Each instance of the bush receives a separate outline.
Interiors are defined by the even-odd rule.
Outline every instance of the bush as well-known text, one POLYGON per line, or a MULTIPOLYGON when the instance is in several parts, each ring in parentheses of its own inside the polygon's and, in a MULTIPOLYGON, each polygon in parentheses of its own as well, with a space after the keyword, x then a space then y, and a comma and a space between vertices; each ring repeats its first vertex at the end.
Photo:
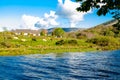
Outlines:
POLYGON ((4 47, 11 48, 11 47, 15 47, 15 45, 7 42, 1 42, 0 45, 4 47))
POLYGON ((108 30, 106 31, 101 32, 102 35, 107 36, 114 36, 115 35, 113 31, 108 30))
POLYGON ((87 37, 85 33, 79 33, 77 34, 76 35, 78 39, 83 39, 87 37))
POLYGON ((37 41, 36 38, 32 38, 32 41, 37 41))
POLYGON ((5 37, 8 39, 13 39, 13 37, 9 35, 5 37))
POLYGON ((98 37, 100 38, 95 38, 89 39, 86 41, 100 46, 108 46, 109 42, 109 39, 104 37, 105 38, 102 37, 98 37))
POLYGON ((66 44, 70 45, 74 45, 78 44, 77 40, 69 40, 63 41, 65 40, 59 40, 61 41, 57 41, 56 44, 57 45, 68 45, 66 44))
POLYGON ((97 45, 102 47, 107 46, 112 46, 116 47, 120 45, 118 40, 113 37, 109 37, 101 36, 103 37, 98 37, 90 39, 89 39, 85 42, 89 42, 97 45))
POLYGON ((77 40, 68 40, 68 44, 74 45, 78 44, 77 40))
POLYGON ((57 45, 61 45, 65 44, 65 41, 63 40, 59 40, 61 41, 57 41, 56 44, 57 45))

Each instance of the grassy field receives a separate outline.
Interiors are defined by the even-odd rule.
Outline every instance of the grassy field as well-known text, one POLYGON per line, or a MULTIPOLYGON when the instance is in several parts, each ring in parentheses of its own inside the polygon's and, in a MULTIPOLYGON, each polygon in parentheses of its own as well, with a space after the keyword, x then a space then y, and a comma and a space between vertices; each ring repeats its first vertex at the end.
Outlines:
POLYGON ((93 47, 95 48, 91 47, 92 44, 84 42, 86 41, 84 40, 77 39, 67 38, 57 38, 50 36, 52 37, 46 36, 48 37, 42 36, 35 36, 37 37, 33 36, 17 36, 17 38, 13 35, 8 35, 8 33, 4 34, 4 37, 3 35, 1 32, 0 43, 0 55, 4 56, 7 55, 7 56, 10 55, 19 55, 34 54, 42 54, 54 52, 53 53, 69 52, 76 52, 91 51, 96 50, 96 47, 93 47), (56 42, 61 40, 63 40, 67 41, 72 40, 76 40, 77 42, 77 44, 73 43, 75 44, 70 44, 56 45, 56 42))
POLYGON ((26 35, 28 36, 20 35, 16 35, 9 32, 1 32, 0 35, 0 54, 1 56, 22 55, 33 54, 37 54, 54 53, 71 52, 83 52, 90 51, 107 50, 113 50, 120 49, 120 39, 118 36, 117 38, 112 36, 108 36, 98 35, 97 36, 90 39, 86 38, 73 38, 69 37, 57 38, 53 36, 38 36, 26 35))

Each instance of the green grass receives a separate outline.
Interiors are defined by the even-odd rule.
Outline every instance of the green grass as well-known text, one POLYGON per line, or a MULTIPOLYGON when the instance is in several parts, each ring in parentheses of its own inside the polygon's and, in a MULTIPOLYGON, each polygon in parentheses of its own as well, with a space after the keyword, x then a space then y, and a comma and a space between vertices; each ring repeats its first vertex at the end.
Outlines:
POLYGON ((12 56, 19 55, 35 54, 39 54, 54 53, 70 52, 84 52, 89 51, 104 50, 111 50, 120 49, 120 38, 113 38, 110 40, 114 41, 110 43, 118 43, 118 44, 117 48, 115 45, 111 44, 109 45, 111 46, 106 46, 104 47, 105 46, 100 47, 100 46, 95 44, 86 42, 86 39, 82 39, 68 38, 57 38, 50 36, 52 37, 46 36, 48 37, 41 36, 37 37, 29 36, 18 36, 18 38, 20 39, 16 40, 12 37, 14 37, 13 35, 9 36, 12 38, 8 39, 6 38, 5 40, 4 37, 1 33, 0 36, 0 56, 9 56, 14 55, 12 56), (75 40, 79 43, 76 45, 65 44, 63 45, 58 45, 54 44, 58 41, 61 41, 59 40, 64 40, 66 41, 71 40, 75 40), (20 40, 22 39, 26 39, 26 41, 25 42, 20 40), (37 41, 33 41, 32 38, 35 38, 36 40, 37 41), (45 39, 48 41, 43 41, 43 39, 45 39), (4 42, 4 46, 3 44, 4 42))
MULTIPOLYGON (((4 42, 8 44, 6 45, 10 45, 10 47, 8 48, 5 46, 1 47, 0 50, 0 55, 5 55, 3 56, 8 55, 6 56, 11 55, 20 55, 31 54, 35 54, 39 53, 37 54, 49 53, 53 52, 54 53, 69 52, 76 52, 96 50, 95 48, 90 48, 89 45, 90 47, 89 43, 85 43, 85 41, 83 40, 77 40, 79 45, 68 45, 70 44, 66 45, 63 45, 59 46, 55 45, 56 42, 60 40, 62 39, 61 38, 56 38, 50 37, 43 37, 45 38, 41 37, 36 37, 36 40, 38 41, 32 41, 31 37, 23 37, 25 36, 19 38, 24 39, 26 39, 26 41, 24 42, 19 39, 20 40, 9 39, 4 42), (48 41, 43 41, 43 39, 45 39, 48 41), (50 38, 51 38, 54 40, 50 40, 50 38)), ((68 39, 62 38, 63 39, 66 40, 70 40, 68 39)))
POLYGON ((79 52, 90 51, 94 51, 97 49, 91 48, 86 48, 75 46, 77 47, 71 46, 53 46, 55 47, 51 46, 47 47, 49 46, 46 47, 42 46, 38 47, 31 47, 25 48, 27 47, 17 48, 1 48, 0 51, 0 55, 3 56, 8 55, 6 56, 12 55, 16 56, 14 55, 19 55, 34 54, 42 54, 51 53, 55 53, 70 52, 79 52))

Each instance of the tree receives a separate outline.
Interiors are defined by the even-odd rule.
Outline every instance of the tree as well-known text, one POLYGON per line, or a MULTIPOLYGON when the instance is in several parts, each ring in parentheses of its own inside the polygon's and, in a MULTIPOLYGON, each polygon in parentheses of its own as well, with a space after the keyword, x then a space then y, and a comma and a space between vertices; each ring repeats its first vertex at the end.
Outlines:
POLYGON ((52 35, 59 37, 63 36, 65 32, 64 31, 62 28, 55 28, 52 33, 52 35))
POLYGON ((48 31, 46 30, 48 29, 42 29, 42 31, 40 33, 41 36, 47 36, 48 31))
POLYGON ((98 10, 97 13, 98 16, 104 15, 104 16, 108 13, 112 14, 113 18, 117 20, 119 22, 113 26, 115 26, 117 30, 120 30, 120 0, 76 0, 76 2, 81 2, 81 7, 80 5, 77 9, 77 11, 81 11, 86 12, 93 8, 94 8, 98 10))

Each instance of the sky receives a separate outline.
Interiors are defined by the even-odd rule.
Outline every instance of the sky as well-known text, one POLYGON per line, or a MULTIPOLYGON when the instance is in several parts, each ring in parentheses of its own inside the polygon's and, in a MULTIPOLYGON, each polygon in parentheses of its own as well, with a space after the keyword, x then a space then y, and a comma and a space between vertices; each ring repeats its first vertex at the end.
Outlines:
POLYGON ((80 6, 80 3, 76 3, 75 0, 0 0, 0 31, 2 31, 4 29, 10 30, 15 29, 44 29, 56 27, 66 27, 85 28, 89 28, 97 25, 112 19, 112 16, 109 14, 105 16, 97 16, 96 11, 91 9, 91 10, 85 13, 86 12, 78 12, 77 13, 76 8, 80 6))

